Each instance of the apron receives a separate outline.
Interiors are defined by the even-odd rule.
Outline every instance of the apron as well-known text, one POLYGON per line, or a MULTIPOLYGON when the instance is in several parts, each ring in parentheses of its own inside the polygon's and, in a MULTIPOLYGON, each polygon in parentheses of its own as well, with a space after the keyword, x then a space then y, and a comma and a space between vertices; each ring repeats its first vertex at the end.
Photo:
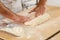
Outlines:
POLYGON ((36 4, 36 0, 0 0, 0 1, 4 3, 5 6, 14 12, 17 13, 21 11, 23 10, 21 9, 27 8, 36 4))

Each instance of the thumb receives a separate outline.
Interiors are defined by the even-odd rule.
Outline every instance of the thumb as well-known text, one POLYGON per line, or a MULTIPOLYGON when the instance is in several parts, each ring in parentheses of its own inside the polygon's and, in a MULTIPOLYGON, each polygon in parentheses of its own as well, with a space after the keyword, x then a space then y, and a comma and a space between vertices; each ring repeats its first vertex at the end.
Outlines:
POLYGON ((31 13, 35 11, 36 10, 32 10, 28 13, 31 13))
POLYGON ((28 13, 30 13, 35 12, 37 7, 33 9, 28 13))

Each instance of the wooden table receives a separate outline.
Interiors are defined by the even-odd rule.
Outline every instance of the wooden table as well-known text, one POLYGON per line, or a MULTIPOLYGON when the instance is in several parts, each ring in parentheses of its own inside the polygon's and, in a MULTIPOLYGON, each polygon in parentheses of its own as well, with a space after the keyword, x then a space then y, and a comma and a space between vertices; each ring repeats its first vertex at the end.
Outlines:
MULTIPOLYGON (((48 9, 46 12, 48 12, 49 15, 51 15, 51 19, 50 20, 46 22, 41 25, 40 25, 37 27, 41 26, 41 28, 38 28, 37 33, 41 33, 42 37, 43 35, 44 40, 49 37, 55 33, 60 30, 60 20, 59 22, 60 18, 59 20, 60 16, 60 7, 48 6, 47 5, 48 9), (56 24, 53 23, 56 22, 56 24), (45 26, 44 27, 44 25, 45 25, 45 26)), ((21 38, 17 37, 15 37, 9 34, 2 31, 0 31, 0 38, 7 40, 36 40, 37 38, 36 37, 32 38, 32 37, 29 39, 28 39, 25 37, 21 38)), ((51 40, 60 40, 60 33, 50 39, 51 40)))

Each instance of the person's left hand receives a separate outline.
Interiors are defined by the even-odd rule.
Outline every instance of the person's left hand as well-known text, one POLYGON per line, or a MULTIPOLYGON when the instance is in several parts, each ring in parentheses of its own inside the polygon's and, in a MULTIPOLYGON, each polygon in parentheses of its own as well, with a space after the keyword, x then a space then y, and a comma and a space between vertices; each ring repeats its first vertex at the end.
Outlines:
POLYGON ((32 10, 28 13, 35 12, 36 12, 35 15, 36 17, 40 15, 44 14, 45 10, 45 6, 44 5, 41 5, 37 6, 32 10))

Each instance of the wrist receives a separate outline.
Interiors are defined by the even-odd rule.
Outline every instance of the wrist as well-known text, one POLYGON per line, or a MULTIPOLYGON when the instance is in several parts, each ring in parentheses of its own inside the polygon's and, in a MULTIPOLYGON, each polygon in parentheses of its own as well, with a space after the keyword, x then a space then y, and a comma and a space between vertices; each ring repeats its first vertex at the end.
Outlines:
POLYGON ((22 18, 22 16, 16 15, 15 14, 12 18, 12 20, 17 20, 21 18, 22 18))
POLYGON ((15 16, 9 17, 13 20, 16 20, 17 18, 17 16, 13 15, 15 16))
POLYGON ((35 7, 42 7, 40 6, 45 7, 45 4, 39 4, 35 7))

